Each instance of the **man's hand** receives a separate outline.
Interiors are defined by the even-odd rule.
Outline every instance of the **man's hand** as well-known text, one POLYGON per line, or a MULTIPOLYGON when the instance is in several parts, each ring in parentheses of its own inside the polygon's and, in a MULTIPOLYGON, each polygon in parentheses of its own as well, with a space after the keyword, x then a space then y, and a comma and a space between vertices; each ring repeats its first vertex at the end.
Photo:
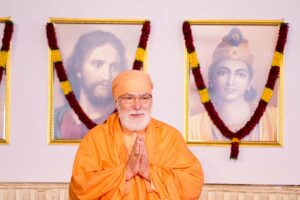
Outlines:
POLYGON ((149 161, 148 161, 146 149, 145 145, 144 138, 140 136, 137 136, 133 148, 131 152, 128 160, 126 166, 126 181, 130 180, 130 179, 136 175, 138 175, 150 182, 149 167, 149 161))
POLYGON ((137 136, 133 147, 126 165, 126 181, 130 180, 133 177, 138 174, 139 170, 140 161, 142 156, 142 153, 140 148, 143 138, 139 136, 137 136))
POLYGON ((147 156, 146 150, 144 142, 142 142, 141 148, 143 153, 142 154, 139 166, 139 170, 138 174, 143 178, 150 182, 149 169, 149 162, 147 156))

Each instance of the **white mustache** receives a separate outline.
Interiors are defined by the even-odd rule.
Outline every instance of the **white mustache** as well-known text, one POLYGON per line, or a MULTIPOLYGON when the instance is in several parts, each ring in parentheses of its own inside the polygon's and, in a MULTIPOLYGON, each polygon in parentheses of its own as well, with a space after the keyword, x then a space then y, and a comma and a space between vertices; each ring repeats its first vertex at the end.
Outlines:
POLYGON ((144 111, 131 111, 126 114, 130 115, 133 114, 138 115, 136 114, 141 114, 145 115, 147 113, 144 111))

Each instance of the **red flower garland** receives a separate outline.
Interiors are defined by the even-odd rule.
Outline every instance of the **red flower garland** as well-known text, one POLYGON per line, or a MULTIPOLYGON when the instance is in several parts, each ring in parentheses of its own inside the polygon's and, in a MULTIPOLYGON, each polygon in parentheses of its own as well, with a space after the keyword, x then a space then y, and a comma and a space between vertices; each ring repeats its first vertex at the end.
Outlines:
MULTIPOLYGON (((9 51, 10 47, 10 42, 12 37, 13 29, 13 22, 9 20, 5 22, 4 32, 2 40, 1 54, 3 55, 4 53, 6 56, 9 51)), ((6 64, 1 64, 0 67, 0 84, 2 80, 3 72, 4 72, 6 68, 6 64)), ((1 59, 7 59, 7 57, 5 57, 1 59)))
MULTIPOLYGON (((90 129, 96 126, 97 124, 93 122, 83 110, 79 103, 78 102, 73 91, 71 90, 68 94, 64 94, 70 106, 76 114, 82 123, 89 129, 90 129)), ((53 23, 47 23, 46 27, 46 31, 48 42, 49 47, 52 51, 59 50, 57 43, 56 35, 54 25, 53 23)), ((142 32, 139 43, 138 48, 141 48, 145 50, 147 46, 147 43, 150 31, 150 21, 145 21, 143 25, 142 32)), ((58 60, 53 62, 53 64, 60 82, 60 83, 67 82, 68 82, 68 78, 63 64, 62 60, 58 60)), ((133 69, 138 70, 139 70, 143 67, 143 63, 139 60, 135 59, 133 66, 133 69)))
MULTIPOLYGON (((145 21, 143 25, 142 29, 141 33, 142 32, 138 46, 138 48, 140 48, 144 50, 146 50, 147 46, 147 42, 149 37, 150 31, 150 21, 145 21)), ((140 70, 143 66, 143 62, 139 60, 135 59, 133 65, 133 69, 136 70, 140 70)))
MULTIPOLYGON (((268 103, 263 96, 264 92, 261 98, 255 111, 248 122, 239 130, 235 133, 230 130, 219 116, 214 107, 213 103, 209 100, 203 103, 212 121, 220 131, 223 136, 231 140, 231 152, 230 159, 237 159, 239 152, 239 142, 246 136, 250 134, 250 133, 260 120, 268 104, 268 103)), ((274 58, 276 53, 283 54, 284 48, 286 41, 288 29, 288 23, 281 23, 280 25, 279 34, 275 50, 274 58)), ((187 20, 183 24, 183 32, 185 40, 185 44, 187 49, 188 54, 195 53, 195 48, 193 42, 192 32, 190 24, 187 20)), ((267 89, 273 91, 277 79, 279 75, 280 70, 280 66, 274 65, 272 64, 265 87, 267 89)), ((197 66, 192 66, 192 70, 197 88, 200 91, 207 90, 201 72, 199 63, 197 63, 197 66)))

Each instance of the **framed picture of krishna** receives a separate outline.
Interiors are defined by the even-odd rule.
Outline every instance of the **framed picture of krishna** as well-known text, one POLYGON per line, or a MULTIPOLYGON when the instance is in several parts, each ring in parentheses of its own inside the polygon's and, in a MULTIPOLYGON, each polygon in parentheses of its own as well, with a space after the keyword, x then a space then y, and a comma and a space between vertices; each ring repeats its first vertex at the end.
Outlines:
POLYGON ((185 115, 184 119, 185 129, 185 138, 188 144, 202 145, 240 145, 281 146, 283 139, 283 52, 287 34, 288 25, 281 20, 188 20, 183 23, 183 32, 185 40, 185 64, 185 115))
POLYGON ((47 24, 46 29, 50 55, 49 56, 49 120, 48 143, 53 144, 62 143, 60 144, 78 143, 90 129, 100 123, 103 123, 111 113, 115 111, 115 106, 111 92, 111 88, 112 80, 122 71, 134 68, 146 70, 144 64, 146 52, 146 46, 150 28, 149 21, 145 20, 84 19, 71 19, 51 18, 47 24))

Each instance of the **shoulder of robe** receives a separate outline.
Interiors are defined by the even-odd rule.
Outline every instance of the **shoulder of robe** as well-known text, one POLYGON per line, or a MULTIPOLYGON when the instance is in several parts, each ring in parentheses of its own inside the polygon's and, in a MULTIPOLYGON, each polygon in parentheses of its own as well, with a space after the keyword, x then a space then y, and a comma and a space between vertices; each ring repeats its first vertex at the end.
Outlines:
POLYGON ((84 137, 81 142, 82 143, 86 143, 100 141, 104 141, 104 138, 109 137, 109 134, 112 133, 114 124, 115 122, 118 118, 116 114, 112 114, 107 120, 106 122, 97 125, 88 131, 88 132, 84 137))
POLYGON ((93 144, 100 143, 98 142, 103 141, 103 137, 105 137, 107 131, 106 131, 105 127, 101 124, 102 125, 98 125, 88 131, 87 133, 82 139, 80 143, 80 146, 85 146, 87 147, 93 144))
POLYGON ((174 127, 166 123, 156 119, 152 118, 150 123, 151 123, 150 125, 155 127, 155 128, 160 135, 164 137, 182 137, 181 133, 174 127))

